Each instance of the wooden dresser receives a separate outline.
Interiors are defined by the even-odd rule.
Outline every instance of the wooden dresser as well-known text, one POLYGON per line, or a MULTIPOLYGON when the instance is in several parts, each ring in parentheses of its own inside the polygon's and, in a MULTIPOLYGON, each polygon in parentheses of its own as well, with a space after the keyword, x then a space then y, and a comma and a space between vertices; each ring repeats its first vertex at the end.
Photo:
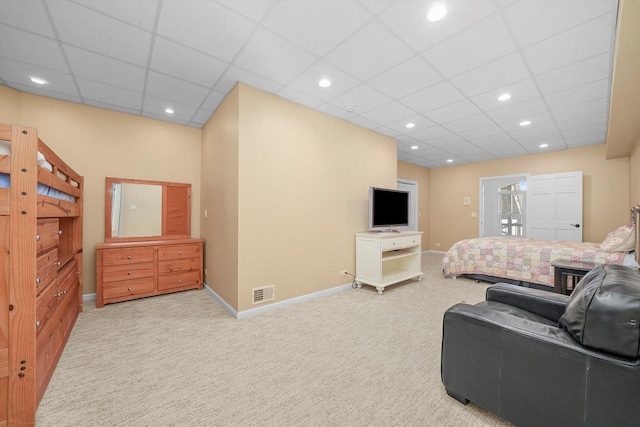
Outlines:
POLYGON ((102 307, 107 304, 190 289, 202 289, 203 269, 203 241, 199 239, 163 239, 159 240, 114 243, 97 244, 97 292, 96 307, 102 307))

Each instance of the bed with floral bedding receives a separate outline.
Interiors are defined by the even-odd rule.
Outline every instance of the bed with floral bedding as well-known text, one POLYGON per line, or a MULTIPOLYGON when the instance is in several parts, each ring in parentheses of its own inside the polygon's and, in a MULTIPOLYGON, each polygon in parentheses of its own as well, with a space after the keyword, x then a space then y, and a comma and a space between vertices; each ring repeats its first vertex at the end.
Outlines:
POLYGON ((554 284, 554 269, 552 264, 559 261, 575 261, 599 264, 609 264, 626 265, 633 260, 633 255, 628 255, 635 247, 635 224, 629 224, 612 231, 602 243, 575 242, 540 240, 509 237, 486 237, 462 240, 453 245, 446 253, 443 260, 443 272, 446 277, 455 277, 459 275, 466 275, 495 282, 503 279, 524 284, 535 284, 553 288, 554 284))

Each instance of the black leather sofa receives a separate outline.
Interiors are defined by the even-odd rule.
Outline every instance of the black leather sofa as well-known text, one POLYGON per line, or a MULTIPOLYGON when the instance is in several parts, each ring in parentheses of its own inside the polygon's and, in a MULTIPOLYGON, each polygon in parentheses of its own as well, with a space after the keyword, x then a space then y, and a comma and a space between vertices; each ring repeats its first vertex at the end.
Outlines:
POLYGON ((505 284, 497 284, 487 289, 486 300, 475 305, 456 304, 444 314, 441 362, 442 381, 448 394, 464 404, 471 402, 518 426, 640 426, 640 273, 630 268, 619 266, 603 266, 590 271, 580 282, 570 296, 505 284))

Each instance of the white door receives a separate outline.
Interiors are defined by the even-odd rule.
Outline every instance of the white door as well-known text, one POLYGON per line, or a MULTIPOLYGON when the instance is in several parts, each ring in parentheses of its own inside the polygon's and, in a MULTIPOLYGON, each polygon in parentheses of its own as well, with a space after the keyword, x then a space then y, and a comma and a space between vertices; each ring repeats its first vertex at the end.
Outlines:
POLYGON ((583 179, 582 171, 564 173, 529 176, 527 180, 526 233, 527 238, 538 239, 582 242, 582 209, 583 199, 582 195, 583 179))
POLYGON ((409 226, 401 229, 407 231, 418 231, 418 220, 417 222, 418 214, 418 183, 414 181, 404 180, 399 179, 397 182, 397 189, 404 191, 409 191, 410 195, 409 220, 409 226))

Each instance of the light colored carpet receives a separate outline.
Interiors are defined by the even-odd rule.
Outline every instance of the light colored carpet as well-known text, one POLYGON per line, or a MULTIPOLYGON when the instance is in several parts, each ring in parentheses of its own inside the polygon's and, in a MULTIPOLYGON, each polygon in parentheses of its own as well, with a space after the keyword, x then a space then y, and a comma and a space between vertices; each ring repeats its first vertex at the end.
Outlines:
POLYGON ((191 291, 110 305, 98 310, 92 303, 86 303, 37 412, 37 426, 447 426, 486 426, 509 425, 471 404, 464 406, 446 395, 440 380, 440 353, 443 312, 452 305, 462 301, 473 303, 484 299, 486 286, 467 279, 443 279, 441 271, 442 254, 423 254, 424 280, 408 282, 387 288, 381 297, 369 286, 340 292, 240 320, 233 319, 206 291, 191 291))

